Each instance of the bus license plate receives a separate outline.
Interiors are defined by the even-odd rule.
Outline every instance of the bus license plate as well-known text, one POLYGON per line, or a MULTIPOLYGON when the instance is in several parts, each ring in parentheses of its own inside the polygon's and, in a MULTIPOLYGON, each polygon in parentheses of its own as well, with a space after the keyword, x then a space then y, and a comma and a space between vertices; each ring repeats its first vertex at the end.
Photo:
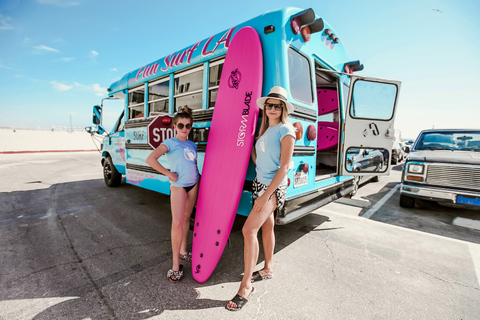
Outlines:
POLYGON ((303 172, 295 172, 294 177, 294 188, 300 187, 308 184, 308 175, 303 172))
POLYGON ((456 202, 459 203, 472 205, 476 206, 480 206, 480 198, 472 198, 460 196, 457 196, 457 198, 456 202))

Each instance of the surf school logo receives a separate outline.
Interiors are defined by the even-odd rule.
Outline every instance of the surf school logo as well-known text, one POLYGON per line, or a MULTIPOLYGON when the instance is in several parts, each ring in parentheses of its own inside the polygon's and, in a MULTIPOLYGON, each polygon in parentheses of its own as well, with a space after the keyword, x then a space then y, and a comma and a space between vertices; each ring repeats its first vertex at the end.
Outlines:
POLYGON ((252 97, 253 92, 246 92, 245 95, 244 101, 244 105, 242 111, 242 115, 240 123, 239 132, 237 138, 237 146, 242 147, 243 147, 245 143, 247 124, 248 126, 248 119, 252 97))
POLYGON ((233 71, 232 71, 230 76, 228 80, 228 84, 230 88, 233 88, 238 89, 238 87, 242 78, 242 76, 238 68, 233 71))

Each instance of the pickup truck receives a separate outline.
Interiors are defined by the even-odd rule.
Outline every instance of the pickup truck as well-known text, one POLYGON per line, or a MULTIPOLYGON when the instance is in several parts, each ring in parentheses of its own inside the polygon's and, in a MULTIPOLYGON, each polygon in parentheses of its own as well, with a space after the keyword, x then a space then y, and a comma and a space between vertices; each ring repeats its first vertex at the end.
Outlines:
POLYGON ((409 151, 403 170, 400 191, 400 206, 408 208, 414 207, 416 199, 429 200, 472 208, 480 208, 480 130, 458 129, 439 130, 433 129, 422 131, 409 151))

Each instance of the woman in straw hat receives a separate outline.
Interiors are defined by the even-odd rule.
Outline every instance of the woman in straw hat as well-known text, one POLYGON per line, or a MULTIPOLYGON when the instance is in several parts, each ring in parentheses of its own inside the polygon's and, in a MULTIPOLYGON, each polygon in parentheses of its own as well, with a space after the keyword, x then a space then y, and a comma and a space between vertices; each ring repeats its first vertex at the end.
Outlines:
POLYGON ((274 228, 275 222, 275 217, 274 213, 282 208, 285 200, 287 185, 287 175, 293 152, 295 140, 295 131, 288 119, 288 115, 294 111, 293 105, 287 101, 287 92, 283 87, 275 86, 270 91, 267 97, 257 98, 257 104, 263 111, 263 119, 255 146, 252 150, 252 159, 256 166, 256 177, 253 183, 253 207, 245 223, 242 231, 244 236, 244 275, 237 294, 226 306, 227 310, 236 311, 240 310, 247 301, 254 290, 251 282, 269 279, 273 278, 273 258, 275 242, 274 228), (265 259, 264 269, 254 272, 259 254, 259 246, 257 235, 260 228, 262 228, 262 236, 265 259))

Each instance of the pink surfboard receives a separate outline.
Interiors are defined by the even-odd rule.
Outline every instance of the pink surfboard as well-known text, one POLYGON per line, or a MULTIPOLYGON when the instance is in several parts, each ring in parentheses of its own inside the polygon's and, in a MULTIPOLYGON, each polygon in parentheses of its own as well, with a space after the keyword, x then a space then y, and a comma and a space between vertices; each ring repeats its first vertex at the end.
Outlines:
POLYGON ((322 88, 318 89, 317 89, 318 111, 318 115, 324 115, 338 110, 338 95, 336 90, 335 89, 322 88))
POLYGON ((337 128, 321 125, 319 124, 318 128, 317 149, 318 150, 323 150, 323 151, 335 149, 337 147, 338 143, 338 125, 337 128))
POLYGON ((236 33, 229 46, 226 56, 214 110, 206 149, 201 181, 197 203, 192 250, 192 266, 194 279, 200 283, 205 282, 213 272, 222 254, 230 234, 242 192, 250 157, 259 111, 256 101, 261 95, 262 91, 263 69, 262 46, 257 32, 252 27, 246 27, 241 29, 236 33))

